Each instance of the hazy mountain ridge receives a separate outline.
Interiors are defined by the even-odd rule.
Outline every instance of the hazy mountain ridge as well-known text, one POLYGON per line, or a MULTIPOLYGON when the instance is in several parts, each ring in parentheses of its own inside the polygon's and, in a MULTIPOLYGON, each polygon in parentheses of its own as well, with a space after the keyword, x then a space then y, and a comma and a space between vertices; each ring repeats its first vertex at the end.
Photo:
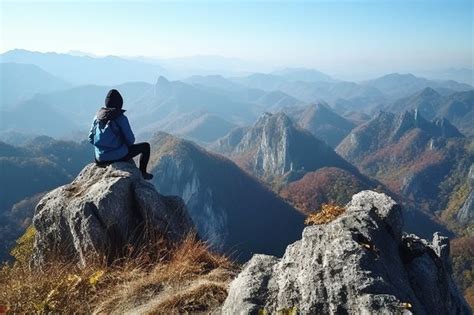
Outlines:
POLYGON ((449 69, 440 70, 422 71, 421 74, 423 77, 430 78, 434 80, 451 80, 467 84, 474 86, 474 70, 467 68, 447 68, 449 69))
POLYGON ((46 93, 65 89, 71 86, 71 84, 62 79, 54 76, 37 66, 29 64, 11 63, 0 63, 0 79, 1 87, 0 110, 14 106, 18 102, 27 100, 37 93, 46 93))
POLYGON ((326 104, 322 103, 318 103, 305 107, 301 107, 284 109, 282 110, 290 116, 298 125, 312 133, 316 137, 323 140, 333 148, 337 146, 349 133, 356 125, 336 113, 326 104))
MULTIPOLYGON (((239 77, 226 77, 219 75, 198 75, 178 81, 170 81, 162 77, 154 85, 143 82, 130 82, 119 85, 93 85, 102 82, 91 77, 89 84, 51 92, 47 87, 39 89, 40 94, 32 95, 25 100, 21 91, 11 92, 12 99, 23 100, 1 113, 2 119, 1 129, 2 134, 17 132, 25 134, 45 134, 56 137, 71 137, 79 132, 86 132, 91 120, 91 113, 95 112, 102 104, 105 93, 112 87, 119 89, 123 94, 130 118, 141 138, 146 138, 156 130, 171 132, 204 143, 220 138, 233 125, 243 126, 253 124, 260 114, 266 111, 274 112, 290 107, 301 107, 319 100, 324 101, 340 114, 369 112, 374 108, 383 107, 393 97, 389 95, 392 89, 407 92, 430 85, 443 95, 453 92, 452 88, 465 89, 468 85, 452 82, 437 82, 409 75, 392 74, 368 82, 358 83, 334 80, 329 76, 313 69, 290 68, 270 73, 256 73, 239 77), (201 140, 198 132, 187 131, 189 124, 208 131, 214 128, 219 131, 212 135, 206 132, 201 140), (25 117, 23 112, 31 112, 33 117, 25 117), (26 119, 25 123, 19 125, 13 122, 26 119), (372 84, 381 87, 384 93, 372 84)), ((437 117, 446 116, 467 135, 471 134, 469 121, 472 106, 471 94, 467 92, 464 96, 459 95, 451 101, 447 100, 437 117)), ((65 60, 84 60, 107 65, 110 58, 98 58, 87 56, 72 56, 65 54, 41 53, 22 51, 11 51, 2 55, 4 61, 16 56, 22 60, 39 63, 44 59, 53 64, 57 60, 57 67, 63 71, 75 69, 68 65, 58 66, 65 60)), ((347 125, 341 130, 335 130, 332 125, 328 131, 337 134, 325 137, 321 131, 321 137, 334 147, 347 131, 347 125)), ((141 68, 137 66, 133 73, 139 73, 141 68)), ((2 86, 8 88, 7 82, 3 79, 2 86)), ((29 69, 38 67, 31 65, 23 65, 29 69)), ((126 58, 123 62, 132 62, 126 58)), ((154 78, 158 77, 159 73, 155 73, 154 78)), ((34 70, 30 76, 34 78, 34 70)), ((22 77, 29 76, 26 72, 22 77)))
POLYGON ((279 90, 295 98, 303 101, 307 103, 312 103, 320 101, 324 101, 332 105, 340 107, 344 111, 351 109, 367 110, 366 109, 384 102, 385 98, 383 94, 375 88, 365 86, 352 82, 346 82, 340 81, 334 82, 320 81, 316 82, 288 81, 282 77, 270 74, 263 74, 253 74, 246 77, 237 78, 233 78, 233 81, 250 87, 270 91, 279 90))
POLYGON ((392 73, 375 79, 363 82, 362 84, 376 88, 389 97, 393 99, 404 97, 412 94, 429 87, 445 93, 460 91, 466 91, 474 88, 470 85, 453 81, 435 81, 417 77, 412 74, 406 74, 392 73))
POLYGON ((338 81, 327 74, 322 72, 315 69, 299 68, 284 68, 286 69, 277 70, 270 73, 274 75, 280 76, 290 81, 313 82, 321 82, 319 81, 328 82, 338 81))
POLYGON ((12 62, 30 64, 34 64, 54 75, 74 84, 89 84, 114 85, 132 81, 140 81, 153 82, 157 76, 166 74, 165 70, 159 66, 138 61, 128 60, 114 56, 101 57, 79 56, 74 56, 69 54, 53 53, 45 53, 16 49, 4 53, 0 55, 2 62, 12 62))

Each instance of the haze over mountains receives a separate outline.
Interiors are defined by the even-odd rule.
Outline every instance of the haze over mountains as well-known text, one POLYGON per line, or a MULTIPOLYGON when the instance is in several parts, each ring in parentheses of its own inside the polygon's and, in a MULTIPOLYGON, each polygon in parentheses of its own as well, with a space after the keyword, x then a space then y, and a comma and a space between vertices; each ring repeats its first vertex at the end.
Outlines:
POLYGON ((92 147, 84 141, 93 117, 111 88, 119 89, 124 99, 124 108, 138 139, 152 143, 150 170, 155 175, 153 183, 160 193, 181 196, 200 235, 217 250, 245 260, 256 252, 281 255, 288 244, 300 238, 304 216, 317 210, 325 203, 345 204, 360 190, 371 189, 385 192, 404 205, 407 230, 424 235, 440 230, 452 236, 471 238, 474 216, 472 174, 474 159, 474 89, 467 80, 453 81, 451 76, 423 78, 410 74, 393 73, 361 82, 344 81, 315 69, 293 68, 242 73, 228 65, 237 61, 221 60, 216 68, 209 59, 163 61, 143 58, 95 57, 78 54, 41 53, 16 50, 1 54, 0 163, 3 190, 0 203, 1 237, 6 240, 0 256, 7 259, 7 249, 30 221, 34 207, 42 194, 71 180, 83 166, 92 160, 92 147))
MULTIPOLYGON (((90 112, 101 105, 104 92, 113 86, 123 92, 130 117, 145 138, 157 129, 178 134, 199 142, 208 143, 222 136, 235 126, 242 126, 254 123, 261 113, 268 111, 273 112, 293 107, 325 102, 340 115, 349 115, 355 112, 368 113, 393 103, 399 98, 408 97, 429 87, 444 97, 444 102, 449 104, 452 93, 473 89, 469 85, 452 81, 430 80, 409 75, 392 74, 376 79, 359 83, 342 81, 313 69, 289 68, 268 73, 257 73, 240 76, 196 75, 175 82, 165 77, 174 71, 150 63, 117 57, 96 57, 14 50, 2 54, 2 95, 0 107, 2 123, 0 127, 0 133, 16 131, 26 134, 66 137, 85 131, 90 118, 90 112), (32 111, 34 117, 49 118, 50 122, 45 124, 28 116, 25 124, 15 125, 11 122, 19 118, 24 111, 32 111), (214 136, 205 131, 211 126, 217 131, 214 136)), ((331 146, 335 146, 350 125, 345 124, 342 129, 325 139, 331 146)), ((452 121, 465 133, 469 127, 460 117, 458 121, 452 121)), ((440 110, 439 115, 454 115, 452 110, 440 110)))

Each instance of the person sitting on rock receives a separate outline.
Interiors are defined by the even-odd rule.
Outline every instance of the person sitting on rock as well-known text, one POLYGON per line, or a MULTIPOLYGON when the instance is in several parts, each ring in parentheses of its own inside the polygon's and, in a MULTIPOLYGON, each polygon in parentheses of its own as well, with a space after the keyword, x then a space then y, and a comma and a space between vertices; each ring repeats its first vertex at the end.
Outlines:
POLYGON ((122 109, 123 103, 123 98, 116 89, 112 89, 108 93, 105 99, 105 107, 100 108, 93 121, 88 138, 89 142, 95 146, 95 160, 98 165, 107 165, 114 162, 127 161, 139 155, 140 155, 139 168, 144 178, 148 180, 153 178, 152 174, 147 173, 147 166, 150 156, 150 144, 145 142, 135 144, 135 137, 131 129, 128 119, 124 114, 125 110, 122 109))

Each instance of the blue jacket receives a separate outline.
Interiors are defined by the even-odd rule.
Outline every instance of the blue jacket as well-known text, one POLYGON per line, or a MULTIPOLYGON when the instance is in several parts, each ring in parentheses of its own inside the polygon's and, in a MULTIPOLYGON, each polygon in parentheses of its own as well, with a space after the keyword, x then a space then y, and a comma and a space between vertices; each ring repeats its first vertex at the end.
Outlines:
POLYGON ((128 147, 134 144, 135 140, 135 137, 131 129, 128 119, 125 115, 121 114, 116 118, 107 122, 107 121, 99 121, 95 115, 88 137, 89 142, 95 146, 95 156, 97 160, 102 162, 119 160, 125 157, 129 151, 128 147), (111 128, 110 131, 105 131, 106 128, 111 128))

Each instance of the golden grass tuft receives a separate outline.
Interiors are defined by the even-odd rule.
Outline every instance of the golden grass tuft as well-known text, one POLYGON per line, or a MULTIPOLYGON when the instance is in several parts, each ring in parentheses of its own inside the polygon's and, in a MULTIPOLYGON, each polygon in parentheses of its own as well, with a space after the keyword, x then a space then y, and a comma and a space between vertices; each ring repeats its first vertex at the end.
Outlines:
POLYGON ((345 212, 345 207, 333 204, 322 204, 320 211, 313 213, 309 214, 305 221, 305 225, 312 225, 325 224, 331 222, 345 212))
POLYGON ((0 306, 6 306, 11 313, 91 313, 95 312, 106 313, 115 313, 132 312, 136 310, 145 311, 155 307, 165 313, 187 310, 194 310, 210 311, 221 304, 227 295, 227 285, 237 272, 237 267, 227 258, 211 252, 206 244, 194 235, 189 235, 179 244, 166 244, 162 241, 157 241, 157 246, 151 246, 137 254, 131 255, 111 264, 97 263, 81 269, 74 263, 52 262, 39 269, 29 267, 31 256, 27 257, 28 250, 33 244, 30 237, 31 231, 27 231, 24 237, 20 239, 16 249, 23 253, 15 263, 3 265, 0 270, 0 306))

